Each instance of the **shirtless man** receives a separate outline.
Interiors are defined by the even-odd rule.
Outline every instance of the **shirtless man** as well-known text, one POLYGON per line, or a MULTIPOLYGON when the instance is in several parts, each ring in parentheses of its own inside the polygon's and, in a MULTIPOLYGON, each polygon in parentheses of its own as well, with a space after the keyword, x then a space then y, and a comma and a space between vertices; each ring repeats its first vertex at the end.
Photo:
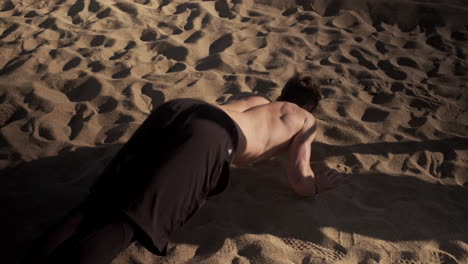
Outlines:
POLYGON ((132 242, 136 240, 154 254, 165 256, 170 235, 191 217, 209 197, 220 193, 227 187, 229 179, 229 165, 245 166, 283 152, 288 153, 287 178, 293 191, 302 196, 310 196, 334 187, 339 183, 342 177, 337 171, 331 170, 315 175, 310 166, 311 144, 317 133, 315 119, 311 113, 320 101, 319 86, 309 77, 301 77, 296 75, 288 81, 276 102, 272 102, 260 96, 234 97, 221 106, 214 106, 196 99, 178 99, 167 102, 157 108, 145 121, 104 170, 92 188, 88 197, 40 239, 38 244, 23 263, 110 263, 115 256, 132 242))
MULTIPOLYGON (((310 103, 306 102, 302 105, 295 104, 280 96, 275 103, 260 95, 246 95, 239 98, 232 98, 219 107, 224 111, 238 124, 240 132, 240 141, 233 164, 242 167, 288 151, 288 159, 287 175, 290 186, 295 193, 302 196, 309 196, 334 187, 342 180, 342 175, 335 170, 329 169, 316 176, 310 166, 311 150, 311 145, 317 134, 315 117, 311 113, 317 105, 318 101, 310 103)), ((296 76, 288 81, 288 85, 297 85, 297 82, 306 81, 306 85, 314 85, 318 90, 318 85, 310 77, 306 77, 301 80, 296 76)))

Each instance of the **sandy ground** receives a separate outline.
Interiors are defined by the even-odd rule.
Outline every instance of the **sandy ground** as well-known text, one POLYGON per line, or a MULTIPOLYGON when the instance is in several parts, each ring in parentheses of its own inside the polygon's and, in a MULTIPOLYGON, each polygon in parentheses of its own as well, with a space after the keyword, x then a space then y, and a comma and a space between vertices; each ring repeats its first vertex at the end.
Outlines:
POLYGON ((233 168, 230 186, 226 192, 210 201, 175 235, 166 258, 154 257, 136 242, 115 259, 114 263, 317 263, 468 263, 468 4, 465 0, 437 1, 408 0, 370 1, 319 0, 315 1, 247 0, 192 1, 152 0, 49 0, 4 0, 0 4, 0 197, 2 216, 1 263, 16 263, 35 238, 81 200, 106 164, 155 107, 168 100, 184 97, 200 98, 212 103, 221 102, 233 94, 244 92, 260 93, 275 99, 283 85, 295 70, 313 75, 321 81, 324 98, 315 115, 319 121, 319 134, 313 146, 312 168, 319 170, 327 166, 349 174, 347 182, 336 189, 307 199, 297 197, 287 187, 282 158, 269 160, 250 168, 233 168))

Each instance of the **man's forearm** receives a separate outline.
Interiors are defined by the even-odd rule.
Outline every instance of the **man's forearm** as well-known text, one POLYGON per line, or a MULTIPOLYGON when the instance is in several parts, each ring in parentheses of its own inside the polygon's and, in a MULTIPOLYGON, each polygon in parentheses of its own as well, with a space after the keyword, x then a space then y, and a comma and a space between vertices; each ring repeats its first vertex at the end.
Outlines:
POLYGON ((301 196, 310 196, 316 194, 318 190, 316 185, 315 178, 313 171, 310 168, 306 170, 305 169, 301 170, 297 168, 292 168, 288 169, 288 180, 289 184, 295 193, 301 196))

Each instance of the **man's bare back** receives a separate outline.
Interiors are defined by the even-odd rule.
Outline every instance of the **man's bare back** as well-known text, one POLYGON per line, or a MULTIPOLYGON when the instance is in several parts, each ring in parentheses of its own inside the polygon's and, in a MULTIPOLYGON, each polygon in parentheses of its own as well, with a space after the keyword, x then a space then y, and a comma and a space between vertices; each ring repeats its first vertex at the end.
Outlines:
POLYGON ((316 176, 310 166, 311 145, 316 135, 316 122, 314 116, 309 112, 293 103, 285 102, 271 102, 260 96, 251 96, 235 100, 230 100, 226 103, 218 107, 227 113, 237 124, 239 132, 239 144, 235 154, 234 165, 243 166, 252 164, 260 160, 288 151, 288 165, 287 172, 290 185, 296 193, 306 196, 317 192, 317 188, 321 191, 334 187, 340 182, 341 175, 334 170, 329 170, 316 176))
POLYGON ((240 100, 232 101, 218 107, 223 110, 237 123, 240 137, 239 144, 233 163, 237 166, 244 166, 252 164, 258 161, 278 154, 286 150, 293 137, 302 127, 306 119, 310 119, 315 124, 314 117, 309 113, 292 103, 284 102, 270 102, 266 99, 259 96, 252 96, 252 97, 240 100))

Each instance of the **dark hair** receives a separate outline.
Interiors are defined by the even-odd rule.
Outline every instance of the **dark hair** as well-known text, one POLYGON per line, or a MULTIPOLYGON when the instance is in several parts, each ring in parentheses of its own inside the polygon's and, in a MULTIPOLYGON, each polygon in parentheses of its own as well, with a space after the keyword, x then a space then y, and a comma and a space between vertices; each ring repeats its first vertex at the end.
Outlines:
POLYGON ((295 74, 292 78, 289 79, 283 88, 280 95, 277 99, 277 101, 285 101, 289 102, 294 103, 303 108, 309 107, 311 111, 315 109, 318 105, 321 99, 320 90, 320 83, 311 77, 309 76, 300 76, 299 74, 295 74))

